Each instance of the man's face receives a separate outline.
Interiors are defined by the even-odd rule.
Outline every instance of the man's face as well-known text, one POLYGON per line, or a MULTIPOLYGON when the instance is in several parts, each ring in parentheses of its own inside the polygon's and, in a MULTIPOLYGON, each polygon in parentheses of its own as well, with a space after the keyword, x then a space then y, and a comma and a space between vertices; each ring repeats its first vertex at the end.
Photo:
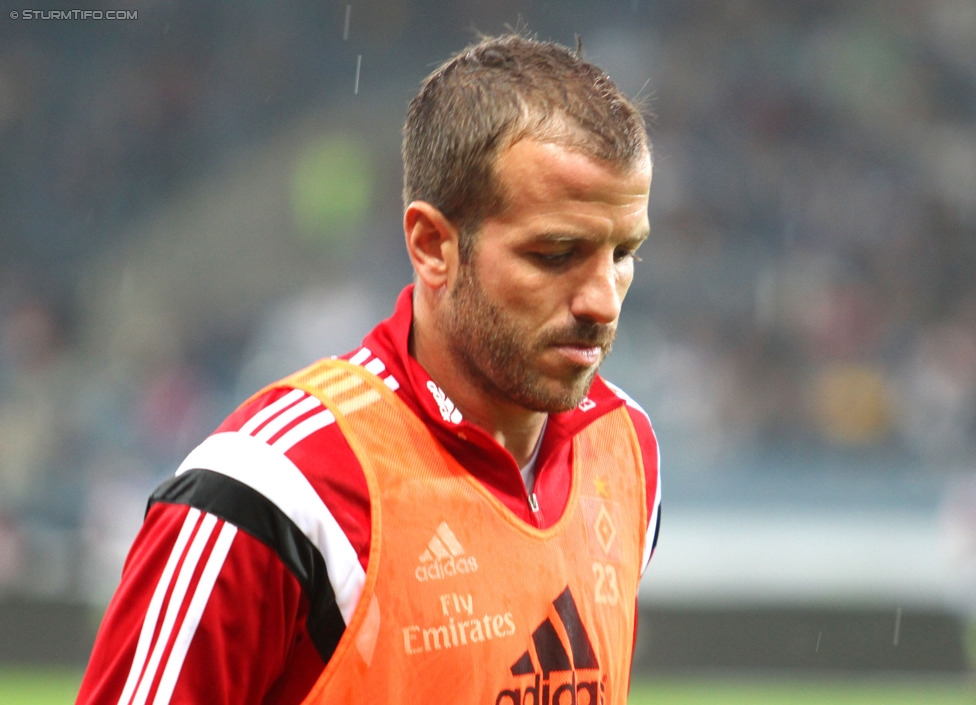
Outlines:
POLYGON ((474 384, 495 402, 512 403, 532 411, 553 412, 572 409, 584 398, 615 337, 620 308, 633 277, 635 253, 648 234, 647 204, 651 177, 650 159, 630 171, 620 172, 580 154, 554 144, 522 140, 500 155, 495 173, 509 200, 505 212, 485 220, 476 235, 475 251, 467 264, 459 265, 444 326, 451 351, 474 384))

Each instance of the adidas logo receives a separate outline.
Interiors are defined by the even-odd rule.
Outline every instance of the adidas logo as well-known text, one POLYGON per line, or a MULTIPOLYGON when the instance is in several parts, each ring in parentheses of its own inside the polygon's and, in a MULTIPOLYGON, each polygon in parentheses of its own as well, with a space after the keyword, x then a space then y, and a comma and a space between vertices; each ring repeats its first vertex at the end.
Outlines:
POLYGON ((419 564, 415 570, 415 577, 420 582, 443 579, 457 575, 472 573, 478 570, 477 562, 475 557, 466 555, 465 550, 446 522, 441 522, 429 542, 426 549, 419 556, 419 564))
POLYGON ((454 403, 432 380, 428 380, 426 386, 437 404, 440 412, 444 421, 455 424, 459 424, 463 419, 461 412, 456 407, 454 403))
POLYGON ((579 680, 578 671, 599 671, 600 667, 594 649, 581 620, 577 606, 568 587, 552 603, 559 622, 558 626, 548 617, 532 632, 532 645, 510 667, 511 674, 516 677, 534 676, 533 680, 523 688, 517 687, 500 691, 495 701, 495 705, 594 705, 605 703, 605 685, 599 678, 592 680, 579 680))

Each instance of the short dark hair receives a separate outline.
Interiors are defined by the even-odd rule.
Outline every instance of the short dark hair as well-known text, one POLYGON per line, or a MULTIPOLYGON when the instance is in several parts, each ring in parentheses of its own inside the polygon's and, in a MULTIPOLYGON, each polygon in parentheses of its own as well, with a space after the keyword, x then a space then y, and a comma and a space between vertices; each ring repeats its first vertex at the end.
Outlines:
POLYGON ((462 262, 470 255, 472 235, 486 217, 504 210, 505 198, 493 174, 497 157, 515 142, 525 138, 557 143, 622 169, 634 168, 650 151, 644 120, 640 110, 620 91, 607 74, 565 46, 514 34, 485 38, 449 59, 426 78, 418 94, 410 102, 403 132, 404 206, 415 200, 427 201, 439 209, 460 231, 462 262))

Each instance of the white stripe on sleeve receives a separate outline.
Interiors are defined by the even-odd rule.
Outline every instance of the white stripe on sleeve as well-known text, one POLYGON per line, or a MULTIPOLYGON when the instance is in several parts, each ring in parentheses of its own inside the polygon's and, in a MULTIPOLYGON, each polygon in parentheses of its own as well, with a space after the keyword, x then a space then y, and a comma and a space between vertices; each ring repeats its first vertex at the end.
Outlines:
POLYGON ((372 352, 367 348, 363 347, 354 355, 349 359, 349 362, 355 365, 361 365, 372 356, 372 352))
POLYGON ((254 434, 255 438, 266 442, 287 425, 302 415, 322 406, 320 401, 316 397, 308 396, 308 397, 280 413, 254 434))
POLYGON ((237 532, 237 527, 229 523, 224 523, 201 575, 169 656, 153 701, 154 705, 165 705, 169 703, 188 650, 216 581, 237 532))
POLYGON ((271 417, 295 403, 304 396, 306 393, 299 389, 295 389, 274 402, 263 408, 253 416, 241 427, 240 432, 248 434, 252 434, 257 428, 271 417))
POLYGON ((201 522, 196 534, 186 554, 168 603, 164 619, 148 662, 140 680, 139 686, 132 701, 132 705, 144 705, 146 701, 164 652, 168 643, 190 583, 202 553, 218 520, 214 515, 206 514, 201 522))
POLYGON ((657 536, 658 522, 661 500, 661 479, 660 474, 661 460, 660 447, 658 444, 657 449, 657 473, 654 504, 652 514, 649 518, 642 560, 641 575, 646 569, 652 556, 654 546, 657 536))
POLYGON ((205 469, 225 475, 246 484, 277 506, 299 529, 320 552, 325 562, 329 579, 334 591, 338 607, 347 625, 359 601, 365 579, 365 573, 355 550, 332 514, 310 483, 295 464, 278 450, 249 435, 233 432, 223 432, 212 435, 191 452, 177 471, 177 475, 195 468, 205 469))
POLYGON ((129 673, 118 703, 120 705, 128 705, 143 672, 146 660, 156 629, 164 598, 168 590, 176 566, 184 551, 189 538, 201 515, 200 509, 191 508, 188 512, 153 594, 146 613, 129 673))
POLYGON ((333 423, 335 419, 332 411, 326 409, 298 423, 277 439, 271 445, 281 453, 285 453, 298 443, 317 431, 333 423))

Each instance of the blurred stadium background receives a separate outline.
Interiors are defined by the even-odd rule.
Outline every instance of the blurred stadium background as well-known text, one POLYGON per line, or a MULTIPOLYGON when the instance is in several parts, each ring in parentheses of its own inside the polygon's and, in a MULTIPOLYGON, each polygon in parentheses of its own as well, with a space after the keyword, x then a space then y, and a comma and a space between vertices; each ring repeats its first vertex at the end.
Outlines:
MULTIPOLYGON (((652 233, 627 304, 619 343, 604 375, 625 387, 650 414, 662 442, 665 499, 661 544, 643 587, 637 675, 788 673, 966 680, 972 668, 976 606, 976 5, 970 0, 571 0, 294 2, 287 4, 121 0, 85 3, 85 9, 135 11, 129 20, 0 19, 0 665, 82 668, 102 609, 112 592, 149 492, 238 402, 262 384, 322 355, 345 351, 389 309, 411 272, 401 245, 399 131, 407 102, 428 70, 476 36, 516 25, 571 46, 581 34, 584 52, 651 109, 656 168, 651 198, 652 233)), ((35 10, 71 9, 51 1, 35 10)))

